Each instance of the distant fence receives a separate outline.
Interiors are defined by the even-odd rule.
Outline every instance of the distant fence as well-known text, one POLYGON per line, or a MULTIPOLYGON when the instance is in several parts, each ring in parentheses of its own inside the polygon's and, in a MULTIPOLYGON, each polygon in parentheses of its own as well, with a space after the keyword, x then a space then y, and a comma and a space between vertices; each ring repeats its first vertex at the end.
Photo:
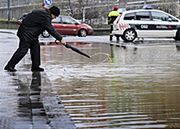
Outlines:
POLYGON ((1 19, 8 19, 8 10, 10 14, 10 18, 11 20, 20 18, 23 14, 29 12, 33 9, 38 8, 42 7, 41 6, 40 4, 35 4, 33 5, 21 5, 20 7, 16 6, 12 6, 8 9, 7 7, 1 7, 0 9, 0 13, 1 19))
MULTIPOLYGON (((1 7, 0 8, 0 13, 1 19, 8 19, 8 13, 10 13, 10 19, 17 19, 22 16, 22 14, 26 13, 32 10, 33 9, 37 8, 41 8, 42 7, 42 3, 34 3, 34 2, 30 4, 19 5, 14 5, 14 3, 12 7, 12 4, 9 8, 5 6, 1 7)), ((85 6, 84 8, 86 12, 94 10, 98 9, 96 10, 100 11, 97 16, 107 16, 107 14, 111 9, 111 8, 113 5, 113 3, 109 4, 101 4, 87 7, 85 6)), ((142 8, 143 5, 145 0, 127 0, 127 4, 125 5, 127 9, 138 8, 142 8)), ((146 0, 146 3, 149 4, 157 4, 164 3, 163 0, 146 0)), ((61 10, 62 14, 65 14, 67 12, 68 8, 69 7, 60 7, 62 8, 61 10)), ((170 0, 172 4, 172 1, 176 1, 174 0, 170 0)), ((87 16, 90 14, 86 14, 87 16)), ((59 4, 58 2, 57 6, 59 4)), ((29 1, 31 0, 26 0, 29 1)), ((75 8, 74 10, 76 10, 75 8)))
POLYGON ((18 25, 16 21, 9 21, 11 22, 5 21, 0 21, 0 28, 3 29, 17 29, 19 25, 18 25))
MULTIPOLYGON (((103 25, 106 24, 107 24, 107 15, 113 5, 110 4, 106 5, 102 4, 104 5, 98 5, 90 7, 84 7, 85 12, 84 17, 80 20, 82 20, 87 23, 93 26, 99 25, 101 27, 100 28, 104 28, 103 25), (93 17, 89 17, 93 15, 91 14, 96 15, 93 17)), ((29 12, 34 9, 37 8, 41 8, 41 3, 33 4, 18 5, 10 6, 9 10, 8 7, 0 7, 0 14, 1 18, 0 19, 8 19, 8 14, 10 14, 9 17, 10 20, 16 20, 20 18, 23 14, 29 12)), ((127 10, 132 9, 138 8, 142 8, 143 5, 145 0, 129 0, 126 5, 127 10)), ((164 4, 163 1, 165 0, 146 0, 147 2, 147 4, 164 4)), ((61 9, 61 14, 65 15, 69 15, 67 10, 69 9, 64 7, 62 8, 61 9)), ((178 17, 179 15, 179 11, 176 10, 177 13, 176 14, 174 13, 172 14, 178 17)), ((176 0, 167 1, 169 2, 169 4, 174 2, 176 0)), ((172 8, 169 8, 167 9, 172 10, 172 8)), ((177 9, 179 9, 178 7, 177 5, 177 9)), ((168 13, 168 10, 164 10, 167 11, 168 13)), ((99 28, 99 27, 97 27, 95 28, 99 28)), ((169 12, 170 13, 173 11, 169 12)), ((174 10, 174 7, 173 8, 174 10)), ((76 16, 75 17, 76 19, 76 16)))

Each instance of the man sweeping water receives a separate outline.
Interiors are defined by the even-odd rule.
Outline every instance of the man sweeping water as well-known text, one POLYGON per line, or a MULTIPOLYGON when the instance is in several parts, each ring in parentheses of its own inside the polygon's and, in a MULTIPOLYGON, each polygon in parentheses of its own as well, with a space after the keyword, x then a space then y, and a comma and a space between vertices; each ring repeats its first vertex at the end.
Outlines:
POLYGON ((60 15, 60 10, 58 7, 54 6, 50 7, 52 8, 46 9, 42 9, 34 10, 25 17, 20 25, 20 26, 18 30, 17 35, 19 38, 19 46, 5 67, 4 70, 6 70, 10 72, 14 72, 18 70, 15 69, 16 64, 18 64, 21 59, 25 56, 29 49, 30 49, 31 60, 32 62, 31 71, 44 71, 44 69, 40 67, 41 63, 40 56, 40 47, 39 40, 38 38, 41 33, 46 30, 46 31, 59 41, 64 45, 66 45, 66 43, 67 42, 63 41, 62 37, 53 27, 50 21, 60 15))

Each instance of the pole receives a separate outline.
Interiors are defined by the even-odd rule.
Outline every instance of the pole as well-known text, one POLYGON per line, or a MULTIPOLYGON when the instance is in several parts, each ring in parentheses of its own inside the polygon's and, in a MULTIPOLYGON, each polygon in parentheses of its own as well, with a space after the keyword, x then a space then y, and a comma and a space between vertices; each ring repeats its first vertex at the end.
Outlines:
POLYGON ((180 4, 179 0, 176 0, 177 7, 176 8, 176 14, 178 18, 179 16, 179 9, 180 5, 178 4, 180 4))
POLYGON ((148 4, 147 3, 147 0, 144 0, 144 5, 148 4))
POLYGON ((10 0, 7 1, 8 3, 7 7, 8 5, 8 23, 10 20, 10 0))
POLYGON ((85 22, 85 21, 86 13, 85 15, 86 11, 86 8, 84 6, 83 11, 83 17, 82 21, 85 22))

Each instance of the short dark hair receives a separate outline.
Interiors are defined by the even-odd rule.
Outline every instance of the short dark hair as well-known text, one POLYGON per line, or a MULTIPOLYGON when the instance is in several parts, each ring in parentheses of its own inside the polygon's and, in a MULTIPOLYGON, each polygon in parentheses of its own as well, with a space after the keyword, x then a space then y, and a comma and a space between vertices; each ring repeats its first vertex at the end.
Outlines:
POLYGON ((50 13, 56 16, 59 16, 60 14, 60 9, 58 7, 54 6, 53 6, 49 9, 50 11, 50 13))

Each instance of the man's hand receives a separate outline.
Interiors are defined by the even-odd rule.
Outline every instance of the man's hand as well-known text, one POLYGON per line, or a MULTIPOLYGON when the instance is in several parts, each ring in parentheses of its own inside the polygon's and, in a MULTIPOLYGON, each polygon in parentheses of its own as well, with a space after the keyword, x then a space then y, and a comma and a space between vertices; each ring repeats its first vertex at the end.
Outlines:
POLYGON ((55 43, 58 44, 66 45, 67 43, 62 39, 61 41, 57 40, 55 40, 55 43))
POLYGON ((65 46, 67 48, 71 48, 71 45, 67 44, 64 40, 62 40, 58 42, 57 41, 59 40, 55 40, 55 41, 57 44, 61 44, 65 46))
POLYGON ((62 39, 60 42, 61 44, 66 45, 66 42, 62 39))

